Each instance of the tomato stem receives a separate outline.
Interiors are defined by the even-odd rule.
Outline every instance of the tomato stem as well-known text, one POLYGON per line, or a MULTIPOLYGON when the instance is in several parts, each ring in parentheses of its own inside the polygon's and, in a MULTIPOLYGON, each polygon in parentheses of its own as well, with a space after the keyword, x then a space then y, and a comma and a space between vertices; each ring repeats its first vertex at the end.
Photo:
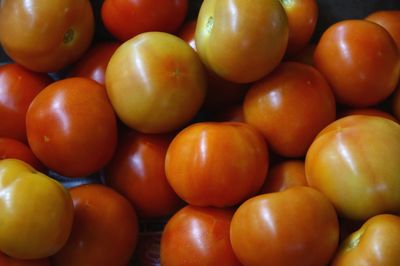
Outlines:
POLYGON ((71 28, 69 29, 65 32, 63 42, 66 43, 66 44, 71 42, 74 38, 75 33, 73 29, 71 28))
POLYGON ((213 27, 214 23, 214 17, 212 16, 210 16, 207 21, 206 25, 206 29, 208 33, 209 32, 210 33, 213 27))

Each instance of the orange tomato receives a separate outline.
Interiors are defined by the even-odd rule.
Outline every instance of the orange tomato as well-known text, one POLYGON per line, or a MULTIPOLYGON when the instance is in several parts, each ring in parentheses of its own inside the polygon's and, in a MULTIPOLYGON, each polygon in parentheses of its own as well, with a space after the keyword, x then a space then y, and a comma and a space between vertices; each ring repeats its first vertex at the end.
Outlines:
POLYGON ((369 14, 365 19, 376 23, 380 25, 388 31, 389 33, 393 38, 396 43, 396 44, 400 51, 400 10, 379 10, 369 14))
POLYGON ((1 252, 0 253, 0 265, 3 266, 50 266, 50 262, 48 258, 39 259, 31 260, 25 260, 13 258, 6 255, 1 252))

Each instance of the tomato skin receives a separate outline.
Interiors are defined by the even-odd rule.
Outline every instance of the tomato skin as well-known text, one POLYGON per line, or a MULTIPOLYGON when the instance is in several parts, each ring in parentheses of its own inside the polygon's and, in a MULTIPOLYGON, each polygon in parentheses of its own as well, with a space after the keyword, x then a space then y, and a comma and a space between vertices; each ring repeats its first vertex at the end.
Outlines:
POLYGON ((94 20, 93 13, 90 2, 87 0, 80 1, 68 0, 55 0, 50 2, 44 1, 3 0, 0 9, 0 42, 6 54, 16 62, 31 70, 41 72, 53 72, 58 71, 76 61, 86 50, 89 46, 92 40, 94 31, 94 20))
POLYGON ((208 207, 197 207, 188 205, 180 210, 172 216, 166 225, 162 234, 160 250, 161 265, 168 266, 186 266, 205 265, 212 266, 227 265, 225 266, 241 265, 233 253, 230 241, 229 234, 230 224, 233 214, 232 210, 208 207))
POLYGON ((400 125, 388 119, 375 116, 352 115, 337 120, 322 130, 311 145, 307 153, 305 161, 306 175, 309 186, 316 188, 324 193, 334 205, 340 216, 349 219, 363 221, 377 214, 400 212, 400 183, 398 177, 400 170, 400 125))
POLYGON ((204 100, 206 92, 206 77, 204 69, 197 54, 185 41, 171 34, 160 32, 147 32, 138 35, 122 44, 112 56, 106 70, 106 87, 109 98, 119 118, 129 127, 143 133, 165 133, 175 131, 186 125, 198 112, 204 100))
POLYGON ((400 55, 395 43, 387 31, 380 26, 372 22, 364 20, 345 20, 332 25, 323 33, 317 45, 314 55, 314 62, 316 67, 326 78, 330 84, 338 102, 353 107, 366 107, 374 105, 384 100, 394 91, 400 76, 400 55))
POLYGON ((227 80, 239 83, 248 83, 257 80, 271 72, 279 63, 282 59, 286 49, 288 40, 288 23, 287 16, 282 6, 278 0, 247 1, 243 0, 205 0, 202 4, 198 16, 195 37, 196 46, 203 63, 210 69, 218 75, 227 80))
POLYGON ((105 173, 105 178, 106 184, 110 186, 126 197, 130 201, 141 218, 153 218, 169 216, 183 206, 183 202, 176 194, 168 183, 165 173, 165 158, 168 147, 172 139, 172 136, 166 135, 152 135, 135 132, 131 130, 128 130, 120 136, 118 147, 113 158, 106 168, 105 173))
POLYGON ((22 260, 13 258, 6 255, 1 252, 0 253, 0 265, 5 266, 50 266, 50 263, 48 258, 39 259, 33 260, 22 260))
POLYGON ((87 184, 79 186, 70 189, 71 196, 74 204, 74 221, 70 237, 62 249, 51 258, 52 265, 91 265, 106 266, 111 265, 120 266, 127 265, 136 247, 138 235, 138 220, 134 209, 128 200, 110 188, 99 184, 87 184))
POLYGON ((67 78, 53 83, 40 92, 34 99, 29 107, 26 120, 28 141, 33 152, 45 166, 64 176, 71 177, 79 177, 86 176, 100 170, 112 158, 117 142, 117 126, 116 117, 109 101, 104 87, 96 82, 86 78, 67 78))
POLYGON ((188 12, 188 0, 176 0, 172 1, 158 0, 144 0, 134 1, 112 0, 105 0, 102 5, 101 10, 101 17, 105 26, 112 35, 121 41, 125 41, 143 32, 155 31, 159 31, 171 33, 175 33, 179 28, 183 22, 188 12))
POLYGON ((397 46, 400 50, 400 10, 380 10, 372 13, 368 15, 365 19, 376 23, 380 25, 386 29, 392 37, 396 43, 397 46))
POLYGON ((198 206, 206 206, 223 207, 232 206, 245 200, 256 193, 260 188, 265 179, 269 167, 268 148, 261 134, 251 126, 240 122, 199 122, 191 125, 179 132, 168 147, 165 164, 165 168, 167 179, 177 194, 184 200, 190 204, 198 206))
POLYGON ((283 62, 269 75, 254 83, 247 93, 244 100, 243 106, 243 110, 245 121, 261 131, 273 150, 278 154, 285 157, 301 157, 305 155, 309 146, 319 131, 334 120, 336 116, 336 103, 332 92, 324 77, 313 67, 299 63, 293 62, 283 62))
POLYGON ((0 116, 3 120, 0 124, 0 136, 3 137, 13 138, 23 142, 27 143, 25 119, 27 110, 29 105, 35 96, 44 88, 52 82, 52 79, 46 74, 41 74, 30 71, 17 64, 10 63, 0 66, 0 116))
POLYGON ((354 265, 371 266, 376 265, 395 266, 400 264, 400 217, 395 215, 387 214, 380 214, 369 219, 356 231, 346 238, 334 258, 331 265, 336 266, 354 265))
POLYGON ((277 266, 295 265, 302 266, 326 266, 337 249, 339 233, 338 221, 334 207, 323 194, 314 189, 305 186, 289 188, 281 192, 263 194, 249 199, 239 206, 232 219, 230 229, 231 244, 234 252, 243 265, 261 266, 267 264, 277 266))
POLYGON ((339 115, 341 117, 342 117, 350 115, 370 115, 383 117, 391 120, 398 123, 399 121, 398 119, 388 112, 381 110, 377 108, 370 107, 368 108, 353 108, 342 111, 339 115))

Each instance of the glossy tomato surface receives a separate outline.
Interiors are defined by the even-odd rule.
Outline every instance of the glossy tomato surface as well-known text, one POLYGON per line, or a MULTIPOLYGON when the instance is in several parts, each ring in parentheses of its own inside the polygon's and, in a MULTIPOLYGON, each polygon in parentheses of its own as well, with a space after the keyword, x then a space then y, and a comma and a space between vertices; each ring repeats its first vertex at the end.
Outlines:
POLYGON ((3 0, 0 6, 0 42, 4 50, 11 59, 31 70, 42 72, 51 72, 58 71, 76 61, 86 50, 89 46, 92 40, 94 31, 94 18, 91 3, 87 0, 75 1, 77 0, 54 0, 50 1, 16 0, 3 0))
POLYGON ((317 190, 307 187, 293 187, 281 192, 269 193, 253 197, 243 203, 236 211, 231 221, 230 232, 231 241, 234 252, 243 265, 260 266, 264 265, 285 266, 289 265, 308 266, 327 266, 337 247, 339 236, 339 229, 337 216, 334 207, 324 195, 317 190))
POLYGON ((353 115, 339 119, 322 130, 311 145, 307 153, 305 163, 307 180, 309 185, 321 191, 328 197, 342 217, 350 219, 363 221, 377 214, 399 212, 400 208, 400 124, 385 118, 374 116, 353 115))
POLYGON ((165 163, 165 168, 167 179, 177 194, 188 203, 197 206, 205 206, 224 207, 236 205, 256 193, 264 182, 268 170, 269 162, 268 147, 261 134, 250 125, 240 122, 200 122, 188 126, 175 136, 168 148, 165 163))
POLYGON ((292 62, 284 62, 279 65, 271 74, 256 82, 246 94, 243 105, 243 110, 245 121, 261 131, 273 150, 279 155, 287 157, 301 157, 305 155, 308 148, 311 143, 320 130, 330 123, 334 121, 336 114, 336 105, 334 96, 325 78, 314 68, 304 64, 292 62))
POLYGON ((166 266, 195 266, 199 265, 216 266, 224 265, 225 266, 240 266, 240 263, 234 254, 231 246, 229 233, 231 220, 233 215, 233 210, 229 210, 220 208, 204 207, 186 206, 172 216, 166 225, 162 235, 161 244, 161 265, 166 266))
POLYGON ((36 156, 49 168, 62 175, 69 177, 79 177, 88 175, 100 170, 112 158, 117 142, 117 128, 116 117, 107 96, 105 88, 96 82, 86 78, 68 78, 53 83, 40 92, 31 104, 27 112, 26 122, 29 145, 36 156))
POLYGON ((387 30, 392 37, 396 43, 397 46, 400 50, 400 10, 379 10, 369 14, 365 19, 374 22, 378 24, 387 30))
POLYGON ((127 265, 136 247, 138 235, 138 220, 134 209, 127 199, 110 188, 99 184, 87 184, 71 188, 70 191, 74 206, 74 220, 71 233, 67 242, 60 251, 55 254, 51 259, 52 265, 63 265, 68 266, 72 265, 123 266, 127 265))

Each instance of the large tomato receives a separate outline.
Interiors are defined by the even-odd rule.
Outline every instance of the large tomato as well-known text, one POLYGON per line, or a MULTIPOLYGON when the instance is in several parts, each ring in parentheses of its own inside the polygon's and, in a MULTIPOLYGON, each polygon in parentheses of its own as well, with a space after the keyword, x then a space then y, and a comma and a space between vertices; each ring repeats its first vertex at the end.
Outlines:
POLYGON ((30 260, 22 259, 18 259, 10 257, 0 252, 0 265, 3 266, 50 266, 50 262, 48 258, 38 259, 30 260))
POLYGON ((372 13, 367 16, 366 19, 370 21, 374 22, 380 25, 386 29, 390 34, 396 43, 396 44, 400 51, 400 10, 380 10, 372 13))
POLYGON ((288 21, 287 16, 279 0, 263 0, 259 1, 237 0, 204 0, 199 11, 195 36, 196 47, 202 60, 208 68, 225 79, 230 81, 244 83, 252 82, 259 79, 269 73, 279 64, 286 50, 288 39, 288 21))
POLYGON ((222 207, 230 206, 240 203, 256 193, 264 182, 269 165, 268 156, 268 149, 265 141, 260 133, 248 124, 237 122, 200 122, 189 126, 178 133, 172 141, 167 151, 165 167, 167 178, 172 187, 181 198, 192 205, 222 207))
POLYGON ((352 115, 337 120, 322 130, 311 145, 307 153, 305 163, 307 180, 309 185, 323 192, 332 202, 341 216, 349 219, 360 220, 365 220, 377 214, 389 212, 400 212, 400 125, 388 119, 376 116, 352 115))
POLYGON ((0 7, 0 42, 5 51, 15 62, 19 63, 29 69, 41 72, 50 72, 57 71, 61 69, 75 61, 84 53, 91 43, 94 31, 94 19, 91 4, 88 0, 54 0, 50 1, 18 0, 2 0, 0 7))
POLYGON ((70 177, 77 177, 89 175, 101 169, 112 158, 117 142, 117 121, 112 107, 107 97, 105 88, 96 82, 86 78, 68 78, 53 83, 40 92, 31 103, 27 112, 26 120, 28 141, 33 152, 47 167, 62 175, 70 177))
POLYGON ((6 64, 0 67, 0 115, 1 119, 0 128, 0 137, 6 137, 13 138, 26 143, 27 142, 25 121, 26 117, 26 113, 29 105, 35 96, 44 88, 52 82, 52 79, 46 74, 41 74, 30 71, 17 64, 6 64))
POLYGON ((292 62, 283 62, 271 74, 256 82, 247 93, 243 104, 244 120, 261 131, 274 151, 280 155, 288 157, 300 157, 305 155, 308 148, 311 143, 320 130, 330 123, 334 121, 336 114, 336 105, 333 93, 325 79, 315 68, 304 64, 292 62))
POLYGON ((231 221, 230 234, 233 250, 243 265, 260 266, 264 265, 283 266, 291 265, 302 266, 326 266, 333 255, 338 245, 339 233, 338 219, 334 208, 327 198, 317 190, 303 186, 290 188, 281 192, 263 194, 249 199, 237 209, 231 221))
POLYGON ((241 265, 232 250, 229 233, 231 220, 233 215, 233 210, 222 209, 207 207, 186 206, 171 217, 165 227, 162 235, 160 255, 162 266, 195 266, 199 265, 216 266, 239 266, 241 265))
POLYGON ((105 26, 112 35, 122 41, 125 41, 141 33, 151 31, 159 31, 171 33, 175 33, 179 28, 186 17, 188 9, 188 0, 138 0, 134 1, 120 0, 105 0, 102 5, 101 12, 101 17, 105 26))
POLYGON ((115 52, 111 58, 106 71, 106 86, 109 98, 119 118, 128 126, 138 131, 146 133, 163 133, 175 130, 183 126, 196 115, 202 104, 206 93, 206 75, 201 62, 196 53, 185 41, 171 34, 160 32, 147 32, 138 35, 122 44, 115 52))
POLYGON ((330 26, 322 35, 316 47, 314 55, 314 62, 316 67, 328 80, 338 101, 343 104, 355 107, 364 107, 374 105, 384 100, 394 91, 399 79, 400 71, 400 55, 399 50, 389 33, 382 27, 372 22, 365 20, 345 20, 330 26))
POLYGON ((66 244, 52 258, 52 265, 57 266, 85 265, 108 266, 126 266, 131 258, 136 247, 138 235, 138 220, 134 209, 127 199, 110 188, 99 184, 87 184, 71 188, 70 191, 74 206, 74 219, 70 236, 66 244))
POLYGON ((331 265, 334 266, 343 266, 354 265, 373 266, 379 265, 390 266, 396 266, 400 265, 400 217, 395 215, 385 214, 377 215, 369 219, 362 225, 360 229, 348 236, 341 246, 334 258, 331 265))

